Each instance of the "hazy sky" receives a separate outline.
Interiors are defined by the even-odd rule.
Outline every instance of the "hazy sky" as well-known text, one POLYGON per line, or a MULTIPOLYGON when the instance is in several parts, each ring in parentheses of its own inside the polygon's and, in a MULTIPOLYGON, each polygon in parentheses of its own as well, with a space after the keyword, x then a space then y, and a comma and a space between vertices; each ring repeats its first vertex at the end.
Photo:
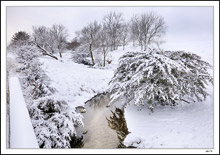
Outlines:
POLYGON ((190 40, 202 39, 203 40, 211 40, 213 37, 213 7, 7 7, 7 42, 10 40, 14 33, 21 31, 27 31, 28 33, 32 33, 32 25, 39 25, 50 26, 53 24, 62 24, 68 29, 69 35, 69 39, 72 39, 74 36, 76 31, 80 30, 82 27, 95 20, 101 21, 104 15, 108 14, 111 11, 122 12, 125 19, 129 20, 133 14, 139 14, 146 13, 152 11, 164 17, 167 25, 167 31, 166 40, 177 40, 183 38, 190 40))

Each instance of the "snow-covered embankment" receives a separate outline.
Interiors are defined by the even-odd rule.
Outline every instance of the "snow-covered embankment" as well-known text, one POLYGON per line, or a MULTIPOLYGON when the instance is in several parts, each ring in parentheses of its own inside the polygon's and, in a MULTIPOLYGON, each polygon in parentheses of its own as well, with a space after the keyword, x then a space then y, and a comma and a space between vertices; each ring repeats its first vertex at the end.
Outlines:
POLYGON ((10 100, 10 148, 39 148, 36 138, 31 121, 29 115, 24 99, 19 81, 17 77, 11 77, 9 80, 10 100))

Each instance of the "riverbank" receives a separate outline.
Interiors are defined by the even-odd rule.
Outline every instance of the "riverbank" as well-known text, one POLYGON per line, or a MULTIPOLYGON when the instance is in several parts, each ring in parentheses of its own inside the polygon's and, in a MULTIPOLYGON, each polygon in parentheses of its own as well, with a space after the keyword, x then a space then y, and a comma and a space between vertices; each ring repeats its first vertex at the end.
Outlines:
MULTIPOLYGON (((183 104, 176 107, 156 107, 154 113, 150 113, 148 108, 144 108, 140 111, 138 107, 132 106, 128 106, 125 110, 125 118, 127 122, 128 131, 130 131, 123 144, 126 146, 130 146, 140 148, 213 148, 213 96, 210 96, 202 103, 183 104)), ((112 60, 111 64, 105 68, 95 68, 75 63, 71 60, 71 56, 69 52, 63 53, 63 58, 58 61, 47 57, 44 57, 39 60, 44 63, 42 67, 51 80, 51 84, 58 90, 54 95, 63 99, 66 100, 73 110, 78 106, 84 106, 84 102, 90 99, 97 94, 104 92, 108 86, 108 83, 112 77, 117 66, 119 57, 128 51, 136 51, 140 50, 135 47, 130 46, 124 51, 120 48, 116 51, 111 52, 112 60)), ((99 124, 98 118, 104 115, 105 111, 101 111, 99 116, 95 119, 99 124)), ((209 94, 213 95, 213 87, 209 86, 209 94)), ((97 123, 92 124, 89 125, 90 127, 97 123)))

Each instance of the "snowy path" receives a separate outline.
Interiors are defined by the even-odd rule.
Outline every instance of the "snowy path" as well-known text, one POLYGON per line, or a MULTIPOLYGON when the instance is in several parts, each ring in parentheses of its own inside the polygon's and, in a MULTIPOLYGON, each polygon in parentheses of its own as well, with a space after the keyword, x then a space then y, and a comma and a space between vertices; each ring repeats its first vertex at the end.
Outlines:
POLYGON ((84 102, 90 99, 90 98, 106 89, 108 83, 113 75, 113 70, 101 69, 96 69, 80 64, 75 63, 71 60, 70 59, 70 55, 66 54, 63 54, 63 58, 62 60, 63 62, 52 59, 47 57, 41 58, 41 62, 43 62, 44 63, 42 67, 44 69, 51 80, 51 86, 57 89, 58 93, 53 94, 68 102, 71 107, 73 108, 77 106, 84 106, 84 102))

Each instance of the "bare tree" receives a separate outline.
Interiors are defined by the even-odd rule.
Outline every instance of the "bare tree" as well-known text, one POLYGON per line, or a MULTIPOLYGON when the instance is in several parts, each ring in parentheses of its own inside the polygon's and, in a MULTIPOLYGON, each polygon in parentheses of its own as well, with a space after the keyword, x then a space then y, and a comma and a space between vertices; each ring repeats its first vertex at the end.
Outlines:
POLYGON ((166 32, 166 28, 164 18, 155 14, 156 13, 151 12, 150 13, 144 14, 143 14, 139 16, 136 15, 132 17, 131 22, 132 24, 131 28, 131 32, 137 39, 141 47, 141 51, 142 50, 144 46, 144 51, 146 51, 148 47, 151 43, 155 42, 166 32))
POLYGON ((33 35, 32 33, 33 39, 35 42, 36 43, 43 48, 46 48, 47 43, 49 39, 49 29, 47 27, 43 26, 38 26, 40 27, 33 26, 33 35))
POLYGON ((107 31, 106 33, 107 30, 105 26, 103 25, 99 33, 99 47, 101 48, 103 55, 103 66, 105 67, 106 58, 108 53, 111 42, 110 38, 108 36, 107 31))
POLYGON ((46 26, 42 26, 36 27, 34 25, 33 30, 33 35, 32 33, 33 39, 33 43, 42 51, 43 55, 46 55, 51 57, 57 60, 59 59, 57 57, 53 55, 54 51, 54 48, 52 44, 51 46, 51 42, 53 42, 53 41, 49 32, 49 28, 45 27, 46 26))
POLYGON ((124 51, 125 47, 127 44, 129 40, 129 24, 128 23, 124 23, 123 25, 122 23, 121 30, 121 40, 123 48, 124 51))
POLYGON ((62 25, 54 25, 50 28, 44 26, 34 27, 33 28, 33 39, 35 43, 40 49, 44 51, 44 54, 47 53, 46 55, 50 55, 54 57, 56 57, 52 55, 55 53, 59 53, 60 57, 62 57, 62 53, 65 47, 66 43, 67 35, 68 37, 66 28, 62 25))
POLYGON ((89 24, 89 25, 84 27, 80 32, 77 32, 78 37, 79 35, 80 43, 82 44, 88 48, 89 50, 92 61, 92 64, 95 65, 93 54, 93 48, 97 46, 98 35, 101 27, 100 24, 99 25, 97 21, 95 21, 89 24))
POLYGON ((118 45, 120 38, 119 40, 120 36, 120 28, 122 24, 123 20, 122 13, 120 13, 110 12, 110 13, 105 16, 104 15, 103 21, 106 28, 107 34, 108 34, 110 39, 111 39, 111 50, 116 50, 119 45, 119 43, 118 45))
POLYGON ((136 15, 134 15, 131 19, 131 37, 132 35, 133 39, 136 39, 141 47, 141 51, 143 48, 143 38, 141 25, 140 18, 136 15))
POLYGON ((67 36, 67 29, 62 25, 53 25, 50 31, 51 36, 53 41, 54 44, 55 42, 56 49, 57 49, 60 56, 61 57, 62 57, 62 53, 65 47, 68 34, 67 36))

